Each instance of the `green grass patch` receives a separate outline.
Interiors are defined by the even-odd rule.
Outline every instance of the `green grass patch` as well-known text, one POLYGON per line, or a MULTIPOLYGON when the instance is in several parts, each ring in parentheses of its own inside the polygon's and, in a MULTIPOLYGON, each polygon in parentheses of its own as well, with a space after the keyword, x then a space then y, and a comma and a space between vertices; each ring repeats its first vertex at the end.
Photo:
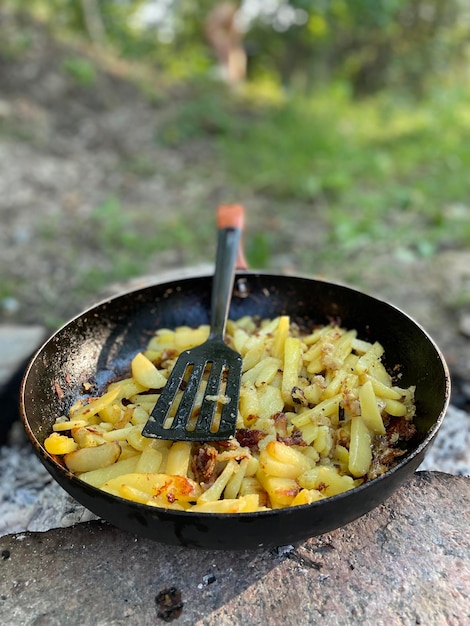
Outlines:
POLYGON ((154 265, 160 253, 171 250, 181 263, 197 262, 211 243, 213 232, 207 222, 184 219, 182 212, 175 210, 172 216, 164 220, 155 217, 151 209, 135 211, 130 207, 123 206, 119 199, 112 196, 95 208, 90 217, 90 238, 89 245, 99 252, 102 262, 82 272, 80 278, 80 283, 86 292, 98 291, 113 282, 122 281, 147 274, 158 273, 160 268, 154 265))
MULTIPOLYGON (((353 99, 345 85, 333 85, 309 96, 283 93, 274 83, 262 88, 257 83, 236 94, 212 83, 201 82, 188 89, 186 96, 175 101, 171 114, 159 129, 158 140, 179 150, 200 139, 210 142, 218 168, 233 196, 241 198, 258 196, 273 216, 299 225, 300 231, 314 227, 314 221, 321 222, 321 235, 312 246, 291 244, 296 264, 303 271, 319 266, 345 266, 360 254, 367 260, 383 248, 394 249, 403 257, 428 257, 445 247, 462 247, 470 244, 470 117, 468 106, 470 91, 454 83, 435 90, 421 100, 406 99, 390 91, 362 100, 353 99)), ((267 229, 259 233, 251 228, 247 240, 248 254, 254 267, 269 267, 274 255, 279 253, 280 235, 267 229)), ((281 252, 287 252, 287 240, 281 252)))
POLYGON ((468 112, 468 93, 459 87, 449 87, 446 92, 436 91, 420 102, 400 100, 389 93, 366 100, 352 101, 344 90, 334 88, 308 97, 294 96, 279 104, 265 106, 252 116, 244 115, 214 138, 220 159, 230 178, 241 191, 248 190, 282 201, 287 210, 292 202, 305 203, 305 211, 317 209, 321 212, 329 231, 327 238, 336 260, 341 263, 352 251, 372 245, 383 246, 392 241, 418 255, 430 255, 443 246, 464 246, 470 244, 470 176, 470 116, 468 112))
POLYGON ((62 66, 63 71, 71 77, 76 83, 82 87, 89 88, 93 87, 96 83, 97 79, 97 72, 94 64, 90 61, 83 57, 77 56, 64 59, 62 66))
POLYGON ((228 135, 235 136, 239 122, 243 117, 243 110, 239 103, 231 97, 230 93, 218 85, 200 78, 198 81, 189 84, 182 95, 172 103, 170 114, 166 116, 165 123, 160 125, 156 140, 164 145, 177 148, 194 139, 228 135))

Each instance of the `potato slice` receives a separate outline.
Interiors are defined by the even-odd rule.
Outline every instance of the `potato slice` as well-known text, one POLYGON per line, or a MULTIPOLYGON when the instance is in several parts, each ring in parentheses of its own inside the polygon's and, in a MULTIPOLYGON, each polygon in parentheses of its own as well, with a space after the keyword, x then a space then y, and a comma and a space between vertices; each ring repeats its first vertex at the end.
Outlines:
POLYGON ((64 456, 64 461, 68 469, 75 473, 80 473, 87 472, 111 465, 117 461, 120 455, 121 449, 117 441, 108 442, 98 446, 78 449, 64 456))
POLYGON ((384 425, 373 387, 372 381, 368 380, 359 390, 359 400, 361 408, 361 414, 364 421, 368 428, 375 434, 384 435, 386 431, 384 425))
POLYGON ((131 487, 140 491, 148 494, 148 498, 155 496, 169 496, 168 501, 179 500, 183 502, 195 501, 202 491, 201 487, 194 481, 186 477, 178 476, 173 476, 166 474, 157 474, 139 473, 135 472, 116 477, 107 481, 102 487, 106 490, 110 489, 113 492, 120 492, 122 486, 131 487))
POLYGON ((272 508, 281 508, 286 506, 290 506, 300 490, 300 488, 296 480, 289 478, 273 476, 267 476, 261 470, 257 473, 257 477, 262 486, 268 494, 272 508))
POLYGON ((53 426, 53 432, 60 432, 68 430, 72 430, 76 428, 80 428, 84 427, 88 425, 88 420, 73 419, 75 420, 57 421, 53 426))
POLYGON ((83 405, 71 414, 71 419, 75 421, 83 420, 87 421, 94 416, 112 404, 119 394, 119 387, 114 387, 113 389, 109 389, 105 394, 97 398, 91 398, 88 404, 83 405))
POLYGON ((131 362, 132 375, 135 381, 139 384, 149 389, 161 389, 166 385, 167 379, 143 353, 138 353, 131 362))
POLYGON ((191 511, 197 512, 222 513, 240 513, 253 512, 260 510, 259 503, 259 498, 258 494, 250 494, 234 499, 226 499, 199 503, 191 507, 191 511))
POLYGON ((70 437, 54 432, 44 441, 44 446, 46 450, 49 454, 58 455, 62 455, 73 452, 78 449, 78 444, 70 437))
POLYGON ((323 494, 319 491, 315 489, 301 489, 295 497, 291 503, 291 506, 297 506, 306 504, 310 504, 324 498, 323 494))
POLYGON ((353 416, 351 424, 351 437, 349 455, 349 471, 353 477, 360 477, 366 474, 370 466, 372 458, 371 441, 370 431, 361 416, 353 416))
POLYGON ((170 447, 166 463, 166 473, 173 475, 187 476, 189 466, 191 459, 191 444, 183 441, 177 441, 170 447))
POLYGON ((287 337, 284 342, 284 359, 283 368, 282 391, 282 397, 285 404, 289 406, 293 405, 292 391, 298 384, 298 379, 302 361, 302 347, 300 339, 292 337, 287 337))
POLYGON ((140 455, 133 455, 135 456, 122 459, 122 457, 114 464, 104 468, 101 468, 80 474, 79 478, 83 481, 94 486, 98 487, 104 484, 105 482, 124 474, 134 472, 139 459, 140 455))
POLYGON ((270 441, 264 450, 261 451, 259 461, 261 470, 267 475, 288 478, 296 478, 304 472, 311 468, 311 464, 306 456, 296 449, 278 441, 270 441))
POLYGON ((134 471, 138 473, 158 473, 163 459, 163 455, 162 452, 156 449, 149 446, 142 451, 139 459, 134 471))

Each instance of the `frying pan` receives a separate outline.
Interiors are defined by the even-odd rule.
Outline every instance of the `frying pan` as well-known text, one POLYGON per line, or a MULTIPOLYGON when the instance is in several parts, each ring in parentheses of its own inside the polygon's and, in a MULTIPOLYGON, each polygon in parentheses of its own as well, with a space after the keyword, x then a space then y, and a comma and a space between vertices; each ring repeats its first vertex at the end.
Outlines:
POLYGON ((93 392, 102 393, 109 382, 129 374, 132 357, 144 348, 157 328, 183 325, 196 326, 209 323, 212 275, 205 275, 157 284, 122 294, 100 303, 74 318, 47 340, 32 359, 25 373, 20 394, 20 407, 25 428, 41 461, 57 482, 79 502, 100 517, 129 532, 164 543, 208 549, 252 549, 291 544, 345 525, 380 504, 416 470, 434 439, 443 420, 450 396, 450 380, 447 365, 437 346, 420 325, 393 305, 346 286, 308 277, 249 272, 238 272, 229 316, 234 320, 246 315, 272 318, 285 313, 302 325, 306 323, 325 324, 337 319, 344 327, 357 329, 360 339, 379 341, 384 345, 387 367, 400 366, 400 387, 416 385, 416 434, 409 444, 409 450, 397 465, 378 478, 371 480, 352 490, 311 504, 263 512, 239 514, 212 514, 160 509, 132 502, 106 493, 79 480, 45 451, 43 442, 50 433, 56 417, 67 413, 71 405, 83 395, 83 383, 93 383, 93 392))

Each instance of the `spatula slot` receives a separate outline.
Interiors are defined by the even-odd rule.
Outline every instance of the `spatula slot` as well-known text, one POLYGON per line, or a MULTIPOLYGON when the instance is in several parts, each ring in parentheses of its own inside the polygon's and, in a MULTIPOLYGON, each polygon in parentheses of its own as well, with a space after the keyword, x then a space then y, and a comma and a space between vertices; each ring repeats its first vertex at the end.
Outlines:
POLYGON ((187 363, 185 369, 177 375, 182 380, 172 398, 166 398, 164 403, 167 407, 168 415, 163 424, 164 429, 182 428, 189 432, 204 430, 216 433, 219 427, 223 406, 230 400, 225 395, 226 380, 228 369, 226 363, 207 361, 203 363, 187 363))

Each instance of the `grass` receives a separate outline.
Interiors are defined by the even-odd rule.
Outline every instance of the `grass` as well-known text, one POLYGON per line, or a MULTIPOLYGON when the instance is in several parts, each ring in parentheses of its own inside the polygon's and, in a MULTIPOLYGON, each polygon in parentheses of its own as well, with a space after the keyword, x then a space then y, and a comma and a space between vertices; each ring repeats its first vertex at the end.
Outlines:
MULTIPOLYGON (((320 213, 327 229, 325 250, 334 248, 334 261, 341 263, 355 250, 370 246, 383 246, 392 241, 410 254, 429 256, 443 247, 470 245, 470 226, 468 200, 470 196, 470 116, 468 112, 468 92, 459 85, 450 84, 436 89, 420 102, 399 98, 396 94, 387 93, 360 101, 352 101, 346 89, 338 85, 307 97, 296 95, 274 98, 260 103, 248 89, 237 101, 227 99, 226 94, 213 89, 179 104, 173 123, 165 127, 166 136, 179 148, 196 137, 209 136, 215 147, 219 167, 224 169, 238 195, 254 194, 272 199, 274 203, 288 210, 294 204, 303 204, 305 212, 315 210, 320 213)), ((262 258, 266 266, 270 242, 264 236, 262 258)))
POLYGON ((182 263, 198 259, 204 246, 210 245, 211 234, 204 223, 193 224, 182 218, 176 210, 175 215, 163 221, 155 220, 152 211, 133 210, 129 207, 124 207, 116 196, 110 196, 92 211, 89 220, 90 245, 99 252, 100 265, 87 266, 79 275, 79 290, 98 292, 113 282, 122 281, 154 271, 155 256, 169 250, 178 250, 182 263), (201 249, 194 250, 193 239, 197 241, 201 249))
MULTIPOLYGON (((218 169, 235 197, 258 197, 274 218, 279 217, 285 225, 295 221, 311 232, 317 224, 320 234, 315 245, 294 245, 297 235, 251 223, 246 245, 250 267, 270 268, 278 251, 289 251, 299 271, 309 271, 313 268, 341 268, 345 280, 360 280, 361 269, 382 249, 392 249, 402 258, 430 257, 442 248, 470 246, 470 209, 467 203, 470 196, 470 117, 467 111, 467 94, 458 87, 432 94, 421 102, 404 101, 387 94, 364 101, 351 101, 345 89, 333 88, 307 98, 298 96, 257 99, 249 92, 234 98, 218 87, 198 87, 193 96, 177 103, 174 114, 158 135, 158 140, 179 150, 194 141, 211 141, 218 169)), ((213 223, 206 218, 188 219, 175 207, 171 217, 158 223, 158 230, 148 230, 147 225, 153 216, 122 205, 118 197, 110 197, 93 211, 91 218, 94 244, 104 257, 104 263, 82 272, 80 281, 84 289, 99 290, 111 281, 124 280, 151 270, 155 251, 177 250, 182 262, 206 261, 213 242, 213 223)), ((143 178, 153 175, 144 154, 133 163, 133 172, 143 178)), ((203 171, 212 166, 203 162, 196 165, 203 171)), ((300 232, 299 237, 307 241, 310 235, 300 232)))
MULTIPOLYGON (((118 197, 110 195, 86 215, 77 220, 74 216, 60 213, 55 216, 39 217, 34 225, 36 252, 50 269, 48 275, 20 280, 6 276, 0 278, 0 306, 5 316, 13 315, 15 307, 31 302, 37 303, 35 313, 49 329, 55 329, 114 284, 123 283, 133 278, 156 274, 164 267, 165 252, 169 254, 169 266, 176 261, 180 264, 198 263, 204 259, 203 255, 214 248, 214 220, 189 221, 183 217, 183 211, 176 210, 163 219, 156 219, 154 207, 132 207, 124 205, 118 197)), ((20 314, 31 321, 32 310, 25 311, 20 314)))
POLYGON ((72 57, 69 57, 63 60, 62 65, 62 70, 76 81, 77 84, 86 88, 91 88, 95 85, 97 80, 96 69, 92 62, 82 57, 76 56, 72 57))

